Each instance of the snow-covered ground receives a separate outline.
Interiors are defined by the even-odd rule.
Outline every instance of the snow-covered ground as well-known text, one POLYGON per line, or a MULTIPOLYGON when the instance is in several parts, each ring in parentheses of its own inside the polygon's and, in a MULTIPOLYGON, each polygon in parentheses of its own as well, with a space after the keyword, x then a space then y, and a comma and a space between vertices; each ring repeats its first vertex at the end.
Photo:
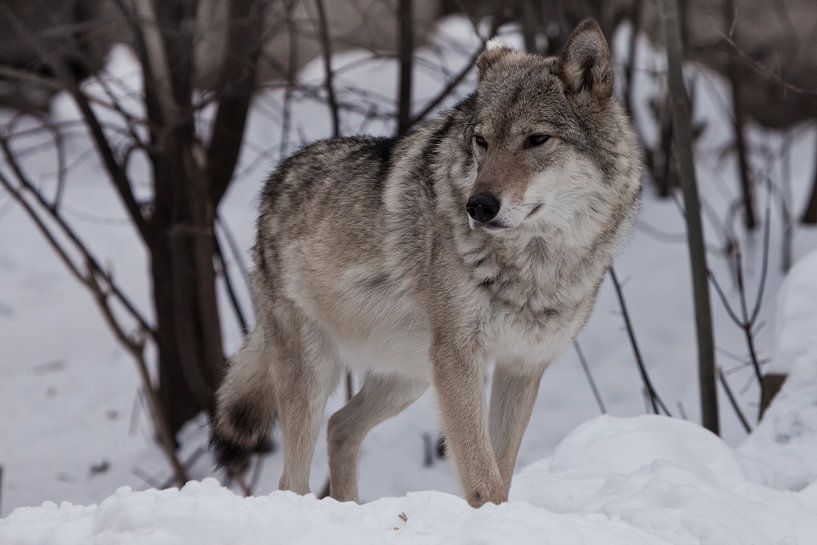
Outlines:
MULTIPOLYGON (((518 523, 531 532, 507 535, 543 543, 596 543, 599 530, 612 543, 731 543, 719 532, 716 521, 725 518, 734 543, 783 543, 784 528, 817 541, 817 534, 804 514, 815 507, 815 451, 817 356, 796 342, 815 335, 797 316, 813 305, 816 271, 793 274, 785 304, 775 302, 781 283, 781 216, 776 200, 772 212, 770 266, 756 339, 763 358, 776 354, 773 365, 799 378, 783 387, 786 408, 774 408, 748 441, 721 392, 721 414, 725 444, 680 421, 604 418, 571 430, 601 414, 574 352, 568 352, 548 369, 519 457, 519 467, 530 466, 515 482, 513 503, 473 513, 457 498, 430 491, 372 503, 360 508, 283 494, 243 501, 207 482, 176 492, 119 493, 96 508, 22 510, 2 522, 1 540, 29 524, 41 533, 47 527, 25 521, 37 515, 46 524, 65 523, 59 535, 76 536, 79 543, 98 530, 97 543, 118 543, 103 532, 143 528, 142 540, 179 530, 191 519, 215 537, 219 520, 238 531, 258 529, 243 542, 314 530, 306 539, 324 543, 320 533, 351 524, 362 541, 443 539, 455 530, 472 542, 494 542, 495 532, 518 523), (727 462, 719 475, 705 453, 727 462), (637 449, 625 450, 628 435, 639 441, 637 449), (803 490, 779 493, 762 485, 803 490), (767 517, 752 503, 771 506, 767 517), (618 465, 631 455, 637 456, 630 466, 618 465), (711 502, 732 506, 716 512, 711 502), (170 520, 178 507, 180 523, 170 520), (686 463, 676 451, 690 453, 686 463)), ((0 514, 48 500, 88 504, 101 501, 122 484, 137 490, 163 483, 169 475, 138 396, 139 383, 133 365, 110 334, 90 297, 70 276, 23 212, 0 190, 0 463, 3 467, 0 514)), ((698 421, 693 312, 682 216, 673 200, 658 200, 648 186, 634 237, 616 262, 645 362, 658 390, 674 415, 698 421)), ((66 153, 71 169, 63 200, 68 218, 145 313, 150 314, 145 256, 82 131, 66 127, 66 153)), ((424 489, 456 494, 458 487, 449 462, 436 460, 430 467, 423 467, 424 435, 435 439, 439 429, 433 397, 429 394, 396 418, 375 429, 365 442, 361 462, 361 493, 364 501, 424 489)), ((696 82, 695 118, 707 123, 696 152, 712 269, 736 306, 737 292, 722 248, 725 218, 738 190, 734 157, 723 152, 730 139, 727 92, 722 80, 707 70, 688 67, 696 82)), ((579 339, 609 414, 632 418, 647 412, 637 371, 612 287, 605 281, 595 313, 579 339)), ((252 111, 240 172, 219 212, 246 251, 252 242, 257 192, 280 152, 281 93, 267 92, 258 97, 252 111)), ((805 126, 782 133, 750 127, 754 169, 790 195, 793 211, 801 210, 814 167, 814 130, 805 126)), ((741 362, 746 351, 742 332, 731 323, 719 300, 712 298, 720 362, 753 424, 758 390, 750 367, 741 362)), ((388 60, 363 60, 365 53, 347 52, 336 56, 341 98, 347 85, 367 88, 370 100, 384 108, 393 106, 396 65, 388 60)), ((419 53, 455 72, 477 44, 468 21, 454 17, 440 24, 434 44, 419 53)), ((648 141, 656 137, 647 102, 660 84, 651 74, 662 69, 663 57, 643 41, 638 60, 636 114, 648 141)), ((304 97, 294 105, 288 154, 300 143, 330 134, 325 106, 304 97)), ((54 150, 36 147, 44 138, 31 136, 16 144, 31 147, 23 160, 35 180, 49 191, 55 186, 54 150)), ((734 222, 745 260, 750 297, 755 295, 760 274, 762 232, 746 235, 734 222)), ((108 72, 122 77, 138 93, 139 76, 127 50, 118 47, 111 55, 108 72)), ((418 108, 443 85, 441 75, 418 65, 415 86, 418 108)), ((256 492, 274 491, 282 464, 276 452, 263 462, 256 492)), ((204 422, 195 422, 183 432, 183 458, 195 456, 207 437, 204 422)), ((344 132, 388 132, 391 127, 350 114, 343 118, 344 132)), ((817 247, 817 232, 799 229, 794 240, 795 260, 817 247)), ((312 490, 321 488, 326 478, 325 441, 321 438, 313 466, 312 490)), ((52 120, 66 122, 77 118, 68 98, 60 95, 53 103, 52 120)), ((224 302, 224 335, 231 350, 240 343, 240 333, 224 302)), ((213 474, 211 460, 205 453, 192 464, 191 474, 201 480, 213 474)), ((301 73, 302 80, 320 84, 323 67, 313 62, 301 73)), ((143 162, 135 161, 130 169, 146 191, 148 174, 143 162)), ((627 29, 617 34, 613 49, 625 50, 627 29)), ((330 400, 329 412, 341 406, 342 392, 330 400)), ((36 124, 32 119, 21 119, 17 130, 36 124)), ((5 124, 13 114, 0 111, 0 123, 5 124)), ((768 195, 759 190, 760 210, 768 195)))
POLYGON ((779 294, 777 323, 778 339, 773 365, 776 370, 787 373, 788 378, 759 425, 739 448, 744 467, 760 481, 775 487, 796 490, 817 485, 817 304, 817 252, 813 252, 799 261, 789 274, 779 294))
POLYGON ((124 486, 99 504, 86 507, 48 502, 37 508, 20 508, 0 522, 0 543, 20 545, 177 545, 370 544, 398 543, 468 545, 504 543, 547 545, 809 545, 817 540, 817 483, 799 492, 777 490, 748 481, 733 450, 715 436, 690 422, 658 416, 627 418, 601 416, 579 427, 559 444, 551 457, 526 468, 516 478, 509 503, 473 509, 457 496, 439 492, 414 492, 399 498, 384 498, 361 506, 283 492, 248 498, 239 497, 213 479, 188 483, 183 489, 134 491, 124 486))

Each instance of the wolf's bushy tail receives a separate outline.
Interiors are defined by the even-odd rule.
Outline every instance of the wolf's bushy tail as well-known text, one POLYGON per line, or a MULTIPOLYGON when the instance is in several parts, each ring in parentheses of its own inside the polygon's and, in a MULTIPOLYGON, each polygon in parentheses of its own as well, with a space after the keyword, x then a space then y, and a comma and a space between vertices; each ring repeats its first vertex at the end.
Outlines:
POLYGON ((248 336, 242 348, 230 360, 226 376, 217 394, 216 411, 211 439, 211 445, 218 465, 227 468, 241 467, 248 462, 250 456, 268 444, 272 426, 276 417, 276 407, 273 389, 270 355, 265 347, 263 330, 259 324, 248 336))

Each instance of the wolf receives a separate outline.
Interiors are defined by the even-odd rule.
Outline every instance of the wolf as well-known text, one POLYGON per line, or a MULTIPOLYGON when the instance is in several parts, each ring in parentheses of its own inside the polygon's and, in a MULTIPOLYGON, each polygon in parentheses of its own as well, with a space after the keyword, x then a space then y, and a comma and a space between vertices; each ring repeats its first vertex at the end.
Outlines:
POLYGON ((242 463, 267 436, 276 416, 281 422, 284 466, 279 488, 308 494, 311 461, 327 398, 347 368, 366 375, 360 390, 328 422, 330 495, 340 501, 358 501, 357 476, 360 445, 373 426, 401 412, 433 385, 437 398, 447 445, 453 453, 465 498, 473 506, 506 501, 520 443, 531 413, 544 369, 570 344, 589 317, 604 275, 633 222, 639 200, 641 165, 639 148, 627 115, 613 95, 613 75, 608 45, 597 23, 587 19, 572 32, 560 55, 548 58, 514 50, 503 44, 491 44, 477 59, 478 82, 474 93, 429 123, 398 138, 351 137, 317 141, 285 160, 267 182, 261 195, 252 279, 257 323, 239 352, 232 357, 218 394, 212 441, 218 463, 230 467, 242 463), (487 366, 495 364, 488 407, 482 384, 487 366))

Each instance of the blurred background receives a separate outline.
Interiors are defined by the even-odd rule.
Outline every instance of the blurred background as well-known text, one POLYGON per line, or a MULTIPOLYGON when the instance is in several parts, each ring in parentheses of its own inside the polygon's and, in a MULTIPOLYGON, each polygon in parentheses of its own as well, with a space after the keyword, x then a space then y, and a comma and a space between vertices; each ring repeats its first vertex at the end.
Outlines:
MULTIPOLYGON (((474 62, 489 38, 499 36, 517 48, 544 55, 556 55, 573 27, 586 16, 596 18, 607 35, 614 58, 616 94, 631 114, 641 139, 646 167, 642 208, 634 235, 602 289, 594 316, 571 350, 549 368, 520 455, 519 467, 548 455, 569 429, 601 412, 625 416, 652 412, 702 421, 695 310, 659 4, 652 0, 167 0, 4 0, 0 5, 0 514, 45 500, 98 501, 119 486, 164 487, 213 475, 243 494, 275 490, 281 467, 277 433, 246 471, 215 472, 207 447, 209 416, 226 359, 254 323, 247 279, 259 190, 276 164, 304 144, 320 138, 355 134, 402 135, 468 94, 475 87, 474 62)), ((716 387, 718 432, 732 445, 742 444, 784 379, 791 361, 775 330, 777 292, 788 268, 817 245, 817 55, 817 4, 812 0, 679 0, 680 23, 697 180, 700 191, 716 352, 712 367, 716 387)), ((362 500, 419 489, 458 490, 439 432, 433 396, 428 394, 403 414, 377 428, 366 441, 360 464, 362 500)), ((323 437, 314 462, 312 489, 317 494, 326 488, 326 457, 323 437)), ((349 375, 330 402, 329 415, 358 387, 360 377, 349 375)))

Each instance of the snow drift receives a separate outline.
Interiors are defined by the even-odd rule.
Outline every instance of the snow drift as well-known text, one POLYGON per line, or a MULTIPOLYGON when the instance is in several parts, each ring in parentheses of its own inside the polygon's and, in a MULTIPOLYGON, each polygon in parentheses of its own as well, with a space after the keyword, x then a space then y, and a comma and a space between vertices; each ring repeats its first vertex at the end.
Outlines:
MULTIPOLYGON (((760 424, 739 448, 745 467, 757 480, 778 488, 801 489, 817 481, 817 307, 817 252, 813 252, 798 261, 786 278, 778 296, 778 311, 776 321, 777 338, 775 355, 772 365, 774 371, 784 373, 788 377, 760 424)), ((811 543, 817 543, 816 535, 811 543)))
POLYGON ((552 457, 525 469, 516 478, 509 503, 472 509, 458 496, 437 492, 416 492, 400 498, 385 498, 361 506, 278 491, 267 496, 242 498, 210 479, 177 489, 136 492, 124 487, 98 505, 82 506, 48 503, 36 508, 19 508, 0 523, 0 542, 4 545, 164 545, 373 543, 462 544, 495 543, 572 545, 709 544, 725 545, 808 544, 817 540, 817 484, 797 492, 777 490, 750 482, 743 473, 734 450, 704 429, 682 420, 653 416, 626 419, 602 416, 579 427, 558 446, 552 457))

